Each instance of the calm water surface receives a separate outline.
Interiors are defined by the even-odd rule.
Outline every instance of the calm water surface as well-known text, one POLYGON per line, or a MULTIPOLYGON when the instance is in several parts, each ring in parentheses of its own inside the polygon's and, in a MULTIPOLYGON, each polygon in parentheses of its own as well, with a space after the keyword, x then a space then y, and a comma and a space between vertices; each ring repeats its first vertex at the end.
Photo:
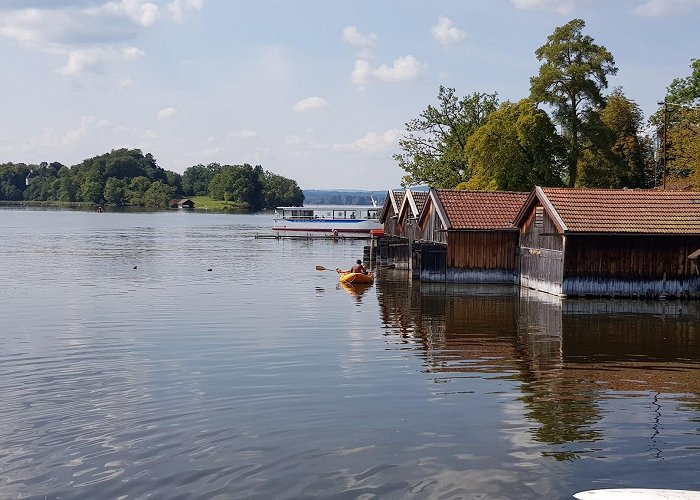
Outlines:
POLYGON ((382 270, 373 286, 363 289, 343 289, 334 272, 316 272, 313 266, 346 267, 362 254, 363 242, 292 241, 254 238, 268 230, 271 216, 176 213, 103 213, 0 209, 0 498, 569 498, 578 490, 607 487, 700 488, 700 303, 557 299, 508 287, 463 287, 411 283, 402 270, 382 270))

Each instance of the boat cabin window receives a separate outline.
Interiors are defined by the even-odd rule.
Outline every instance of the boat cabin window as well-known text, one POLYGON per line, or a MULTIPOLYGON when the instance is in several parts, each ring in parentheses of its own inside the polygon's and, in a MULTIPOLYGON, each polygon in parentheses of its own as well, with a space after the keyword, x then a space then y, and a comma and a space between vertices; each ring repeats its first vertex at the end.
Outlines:
POLYGON ((292 209, 294 210, 285 211, 285 216, 289 216, 292 218, 309 219, 313 218, 313 210, 303 209, 292 209))
POLYGON ((378 217, 378 210, 369 210, 367 213, 367 219, 377 219, 378 217))

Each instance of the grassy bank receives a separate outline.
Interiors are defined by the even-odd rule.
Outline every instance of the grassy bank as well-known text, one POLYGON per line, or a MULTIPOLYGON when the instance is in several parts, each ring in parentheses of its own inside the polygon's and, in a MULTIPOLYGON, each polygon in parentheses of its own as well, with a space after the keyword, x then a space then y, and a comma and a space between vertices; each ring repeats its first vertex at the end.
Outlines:
POLYGON ((197 196, 193 197, 188 197, 195 203, 195 210, 204 210, 225 211, 229 210, 240 211, 244 211, 248 209, 236 203, 219 200, 214 200, 207 196, 197 196))

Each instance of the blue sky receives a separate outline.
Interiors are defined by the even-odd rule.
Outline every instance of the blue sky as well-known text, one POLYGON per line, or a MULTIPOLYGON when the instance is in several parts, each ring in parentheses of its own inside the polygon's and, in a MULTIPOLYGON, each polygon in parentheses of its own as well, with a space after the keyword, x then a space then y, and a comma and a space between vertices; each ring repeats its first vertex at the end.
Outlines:
POLYGON ((443 1, 211 0, 0 0, 0 56, 4 71, 0 83, 0 163, 58 161, 68 166, 119 147, 138 148, 153 154, 161 167, 178 172, 198 163, 252 164, 296 180, 302 188, 343 188, 381 190, 398 187, 404 173, 391 157, 406 123, 435 101, 440 84, 455 88, 460 96, 476 92, 498 92, 500 100, 519 100, 529 94, 529 78, 537 74, 539 63, 533 53, 557 27, 576 17, 586 20, 585 32, 611 51, 619 69, 608 90, 621 85, 626 95, 638 103, 648 118, 673 78, 690 75, 691 59, 700 57, 700 0, 467 0, 443 1))

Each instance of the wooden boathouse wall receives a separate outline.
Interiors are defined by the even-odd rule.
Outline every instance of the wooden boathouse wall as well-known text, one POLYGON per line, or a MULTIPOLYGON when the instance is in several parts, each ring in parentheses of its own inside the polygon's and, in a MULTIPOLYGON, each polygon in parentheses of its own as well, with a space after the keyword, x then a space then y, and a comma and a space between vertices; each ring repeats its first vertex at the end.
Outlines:
POLYGON ((564 274, 564 240, 553 221, 541 205, 537 205, 532 210, 521 229, 520 246, 520 282, 521 286, 557 295, 562 294, 562 285, 564 274))
POLYGON ((567 234, 564 262, 564 279, 562 289, 563 293, 569 295, 650 296, 668 296, 700 298, 700 277, 696 268, 688 257, 693 252, 700 248, 700 236, 648 235, 585 235, 567 234))
POLYGON ((389 202, 386 212, 384 216, 384 222, 383 229, 385 234, 395 236, 399 235, 398 220, 397 215, 392 204, 389 202))
POLYGON ((518 231, 497 231, 447 231, 446 281, 458 283, 503 283, 518 284, 518 255, 519 235, 518 231))
POLYGON ((390 265, 400 269, 404 269, 408 268, 409 252, 409 246, 408 241, 404 238, 393 236, 383 236, 377 239, 377 261, 379 265, 389 266, 390 265))
POLYGON ((414 244, 413 267, 419 270, 420 280, 426 282, 474 283, 492 284, 497 283, 519 284, 518 255, 519 233, 515 231, 449 231, 441 233, 446 235, 446 243, 420 241, 414 244))

